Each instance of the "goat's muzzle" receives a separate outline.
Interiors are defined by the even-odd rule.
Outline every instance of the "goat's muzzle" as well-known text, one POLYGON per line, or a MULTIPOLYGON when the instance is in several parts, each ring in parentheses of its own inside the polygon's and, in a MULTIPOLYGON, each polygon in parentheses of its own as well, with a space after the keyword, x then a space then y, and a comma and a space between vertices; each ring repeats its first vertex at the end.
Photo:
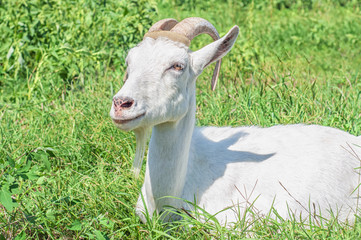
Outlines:
POLYGON ((125 110, 126 110, 132 107, 134 103, 134 100, 132 98, 126 97, 115 97, 113 98, 114 110, 115 116, 120 117, 122 115, 122 111, 125 110))

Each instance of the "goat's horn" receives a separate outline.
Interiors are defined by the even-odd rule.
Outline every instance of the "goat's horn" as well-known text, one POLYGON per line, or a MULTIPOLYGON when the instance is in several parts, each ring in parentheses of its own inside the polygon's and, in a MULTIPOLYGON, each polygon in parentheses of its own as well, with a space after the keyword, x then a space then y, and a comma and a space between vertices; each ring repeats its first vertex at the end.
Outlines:
POLYGON ((181 34, 174 32, 170 32, 171 29, 179 22, 174 19, 170 18, 166 19, 164 19, 159 21, 154 24, 144 36, 144 38, 149 37, 155 39, 159 37, 165 37, 171 40, 178 42, 180 42, 188 46, 190 45, 190 41, 188 38, 181 34))
POLYGON ((218 33, 214 26, 209 22, 206 20, 202 18, 196 17, 191 17, 183 20, 171 29, 172 32, 176 32, 185 35, 188 39, 192 40, 195 37, 201 34, 206 33, 211 36, 213 40, 217 40, 220 38, 218 33))
POLYGON ((158 31, 168 31, 172 29, 178 22, 177 20, 171 18, 167 18, 159 21, 152 25, 152 26, 148 31, 148 33, 158 31))
MULTIPOLYGON (((196 17, 190 17, 192 18, 187 18, 183 20, 173 27, 170 31, 173 32, 179 33, 185 36, 190 40, 199 35, 205 33, 209 35, 213 38, 214 41, 220 39, 218 32, 212 24, 206 20, 202 18, 196 17)), ((216 62, 216 64, 213 75, 211 85, 211 89, 214 90, 216 86, 220 70, 221 64, 221 59, 216 62)))

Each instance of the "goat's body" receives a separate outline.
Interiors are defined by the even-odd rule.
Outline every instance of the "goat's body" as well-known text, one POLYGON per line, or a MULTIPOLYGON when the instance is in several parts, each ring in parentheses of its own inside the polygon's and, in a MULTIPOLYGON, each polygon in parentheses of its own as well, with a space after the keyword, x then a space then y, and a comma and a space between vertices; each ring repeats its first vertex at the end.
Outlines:
POLYGON ((290 212, 295 213, 296 218, 301 213, 303 217, 313 214, 328 218, 330 208, 341 220, 352 219, 356 209, 358 192, 356 189, 359 183, 359 177, 357 167, 360 167, 361 147, 361 139, 337 129, 313 125, 290 125, 286 126, 276 126, 268 128, 249 127, 231 128, 221 128, 211 127, 194 129, 188 165, 187 180, 184 187, 182 198, 192 201, 197 200, 197 204, 202 207, 210 213, 214 214, 230 206, 234 206, 227 211, 221 212, 217 218, 223 221, 233 222, 243 216, 244 208, 253 204, 252 210, 256 213, 267 214, 272 205, 284 219, 290 217, 290 212))
MULTIPOLYGON (((209 127, 195 128, 192 137, 184 186, 181 195, 173 194, 163 194, 163 196, 175 196, 193 202, 211 214, 216 214, 216 218, 224 223, 235 222, 244 216, 247 207, 260 216, 268 214, 272 206, 282 218, 290 218, 293 213, 296 218, 305 218, 309 216, 316 217, 330 218, 330 210, 334 216, 343 221, 347 219, 353 221, 358 203, 358 196, 359 172, 361 152, 361 138, 333 128, 314 125, 281 125, 268 128, 248 127, 231 128, 227 127, 209 127)), ((174 205, 179 208, 190 209, 190 205, 184 202, 173 203, 169 201, 161 205, 174 205)), ((149 212, 159 211, 155 205, 147 204, 149 212)), ((140 200, 137 207, 140 210, 145 208, 140 200)), ((143 190, 143 194, 148 198, 147 193, 143 190)))

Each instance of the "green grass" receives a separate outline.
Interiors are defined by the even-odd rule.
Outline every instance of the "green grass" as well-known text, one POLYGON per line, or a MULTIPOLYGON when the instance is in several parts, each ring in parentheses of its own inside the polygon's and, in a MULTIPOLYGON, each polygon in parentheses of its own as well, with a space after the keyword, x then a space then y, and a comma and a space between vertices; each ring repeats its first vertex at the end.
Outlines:
MULTIPOLYGON (((197 105, 197 125, 256 125, 267 126, 298 123, 319 124, 339 128, 356 135, 361 135, 361 72, 361 17, 360 3, 356 1, 311 1, 302 3, 297 1, 275 1, 270 4, 262 1, 183 1, 159 0, 156 4, 145 1, 97 1, 93 0, 71 1, 0 1, 0 30, 0 239, 85 239, 154 239, 163 238, 196 239, 212 238, 229 239, 252 238, 265 239, 356 239, 361 237, 361 224, 351 226, 330 222, 321 224, 268 218, 259 219, 252 223, 239 221, 232 230, 213 222, 200 223, 183 212, 184 220, 170 225, 163 224, 156 216, 146 224, 141 224, 133 211, 143 179, 135 179, 130 171, 135 150, 134 133, 122 133, 114 127, 108 115, 113 94, 121 88, 124 71, 124 59, 127 50, 138 42, 151 23, 166 17, 180 19, 191 16, 204 17, 213 23, 223 36, 235 23, 241 27, 240 35, 234 47, 223 61, 220 81, 215 92, 210 91, 211 66, 198 78, 197 105)), ((209 42, 209 36, 199 36, 192 44, 191 49, 197 49, 209 42)))

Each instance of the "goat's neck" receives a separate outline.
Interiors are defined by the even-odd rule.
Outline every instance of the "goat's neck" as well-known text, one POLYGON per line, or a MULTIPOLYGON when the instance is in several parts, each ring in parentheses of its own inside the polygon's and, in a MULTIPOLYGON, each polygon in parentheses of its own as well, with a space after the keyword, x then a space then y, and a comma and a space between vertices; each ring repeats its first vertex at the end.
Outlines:
POLYGON ((189 110, 181 120, 174 122, 163 123, 154 127, 149 145, 148 159, 145 180, 145 187, 147 192, 147 196, 153 198, 151 199, 157 211, 161 210, 166 205, 170 205, 177 208, 178 202, 175 198, 167 198, 167 196, 177 197, 181 197, 186 178, 189 154, 190 146, 195 123, 195 109, 196 105, 194 96, 190 104, 189 110))

